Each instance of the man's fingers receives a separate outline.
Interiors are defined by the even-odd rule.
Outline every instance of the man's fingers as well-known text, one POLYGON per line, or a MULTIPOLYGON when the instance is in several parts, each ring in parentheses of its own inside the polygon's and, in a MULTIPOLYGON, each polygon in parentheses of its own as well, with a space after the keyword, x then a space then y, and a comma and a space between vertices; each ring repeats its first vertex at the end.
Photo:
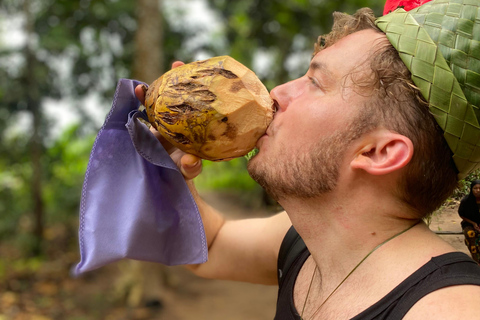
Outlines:
MULTIPOLYGON (((144 106, 145 103, 145 98, 147 90, 148 89, 146 85, 142 84, 137 86, 136 86, 134 91, 137 98, 144 106)), ((172 69, 173 69, 182 65, 184 65, 185 64, 181 61, 176 61, 172 63, 172 69)))
POLYGON ((172 69, 173 69, 182 65, 183 65, 185 64, 181 61, 176 61, 172 63, 172 69))
POLYGON ((186 180, 189 180, 194 178, 200 174, 202 170, 202 163, 201 159, 196 156, 190 154, 186 154, 184 155, 183 155, 180 161, 180 169, 186 180))
MULTIPOLYGON (((186 180, 190 180, 194 178, 200 174, 202 170, 202 164, 201 159, 193 155, 189 154, 183 154, 180 159, 180 169, 186 180)), ((180 154, 174 155, 172 154, 180 150, 178 150, 170 143, 157 131, 153 127, 150 129, 156 137, 162 144, 167 152, 173 156, 175 163, 177 160, 180 154)), ((145 99, 147 88, 144 84, 137 86, 134 91, 137 98, 142 104, 145 104, 145 99)), ((172 63, 172 69, 176 68, 180 66, 184 65, 184 63, 180 61, 176 61, 172 63)))
POLYGON ((137 98, 142 104, 145 104, 145 97, 147 89, 147 87, 143 84, 136 86, 134 91, 137 98))

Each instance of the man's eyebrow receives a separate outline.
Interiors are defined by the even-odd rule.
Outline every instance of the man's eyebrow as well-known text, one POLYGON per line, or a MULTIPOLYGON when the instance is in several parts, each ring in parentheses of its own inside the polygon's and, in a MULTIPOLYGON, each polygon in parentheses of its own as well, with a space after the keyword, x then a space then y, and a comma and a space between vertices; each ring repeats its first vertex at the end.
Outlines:
POLYGON ((324 63, 315 61, 312 61, 310 65, 310 68, 313 72, 320 71, 327 81, 332 81, 334 78, 333 74, 327 67, 324 63))

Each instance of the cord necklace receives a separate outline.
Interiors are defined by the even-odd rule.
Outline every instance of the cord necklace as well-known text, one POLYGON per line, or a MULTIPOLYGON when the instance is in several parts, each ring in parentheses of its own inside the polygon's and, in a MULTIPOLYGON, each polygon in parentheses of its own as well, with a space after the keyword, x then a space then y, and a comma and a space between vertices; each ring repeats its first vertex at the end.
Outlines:
MULTIPOLYGON (((419 221, 406 229, 398 233, 384 241, 371 250, 345 277, 337 286, 327 297, 315 311, 310 318, 310 320, 314 318, 321 308, 337 290, 350 276, 354 272, 372 253, 385 244, 390 241, 397 237, 406 232, 418 224, 421 221, 419 221)), ((316 272, 318 268, 316 265, 309 285, 309 286, 302 310, 301 317, 302 320, 306 320, 303 316, 312 285, 316 272)))

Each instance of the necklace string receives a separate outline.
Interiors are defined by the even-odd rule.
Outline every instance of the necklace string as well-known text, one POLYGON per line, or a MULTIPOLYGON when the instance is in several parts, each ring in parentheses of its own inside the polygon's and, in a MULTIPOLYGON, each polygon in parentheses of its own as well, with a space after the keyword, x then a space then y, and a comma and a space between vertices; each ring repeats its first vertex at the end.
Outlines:
MULTIPOLYGON (((390 241, 411 229, 421 221, 414 224, 406 229, 398 233, 387 239, 375 247, 355 266, 346 276, 336 287, 327 297, 315 311, 312 315, 310 319, 314 318, 321 308, 338 289, 350 276, 354 272, 372 253, 385 244, 390 241)), ((301 319, 304 320, 303 316, 312 285, 316 272, 318 268, 316 265, 309 285, 309 286, 305 300, 303 306, 301 315, 301 319)))

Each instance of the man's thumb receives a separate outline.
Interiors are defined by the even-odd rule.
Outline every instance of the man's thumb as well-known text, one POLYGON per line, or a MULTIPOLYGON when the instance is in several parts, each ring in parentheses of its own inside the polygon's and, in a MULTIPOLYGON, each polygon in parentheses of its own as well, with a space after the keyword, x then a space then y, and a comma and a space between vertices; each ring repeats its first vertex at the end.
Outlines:
POLYGON ((182 173, 186 180, 190 180, 194 178, 200 174, 202 170, 202 163, 201 159, 195 156, 190 154, 185 154, 187 155, 182 156, 180 169, 182 173))

